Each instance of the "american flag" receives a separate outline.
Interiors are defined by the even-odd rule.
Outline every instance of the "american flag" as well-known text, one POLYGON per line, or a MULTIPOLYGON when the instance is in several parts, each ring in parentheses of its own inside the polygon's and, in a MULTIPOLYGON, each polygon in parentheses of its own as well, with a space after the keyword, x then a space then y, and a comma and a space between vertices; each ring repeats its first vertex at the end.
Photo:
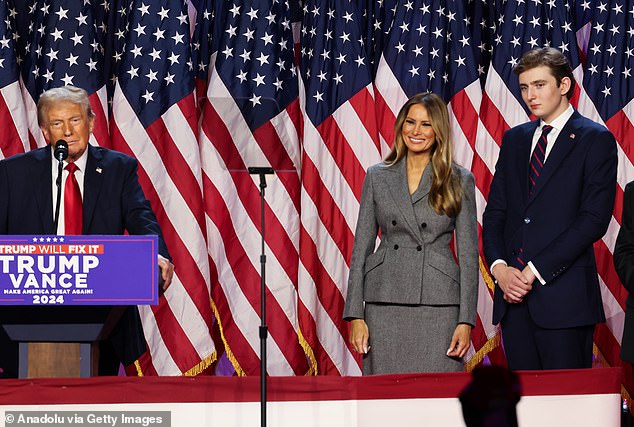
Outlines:
POLYGON ((22 99, 19 81, 19 70, 15 52, 14 21, 10 18, 16 14, 15 8, 10 10, 5 0, 0 5, 0 121, 4 122, 5 134, 0 141, 0 159, 25 151, 30 150, 28 132, 26 126, 26 111, 22 99))
POLYGON ((358 2, 335 0, 312 0, 305 3, 300 40, 301 52, 300 61, 302 110, 305 115, 303 140, 300 255, 299 295, 302 309, 302 332, 315 351, 319 374, 356 375, 360 373, 359 360, 355 359, 347 345, 348 325, 341 320, 347 286, 347 279, 363 179, 367 168, 381 159, 381 149, 375 118, 371 67, 364 40, 363 11, 357 9, 358 2))
MULTIPOLYGON (((478 212, 484 209, 503 131, 529 119, 511 69, 525 50, 547 44, 563 50, 571 59, 579 86, 573 100, 582 114, 608 125, 620 144, 616 211, 608 233, 596 246, 607 324, 599 326, 595 337, 597 360, 620 366, 618 352, 623 322, 625 293, 613 270, 611 253, 619 226, 623 186, 634 177, 629 145, 632 119, 630 85, 634 7, 632 0, 395 1, 310 0, 303 2, 302 21, 294 35, 290 3, 283 0, 114 1, 0 0, 0 115, 10 136, 0 141, 0 158, 44 144, 35 116, 35 100, 44 89, 70 83, 88 89, 99 125, 91 142, 124 151, 139 158, 141 182, 159 219, 178 272, 175 282, 158 307, 142 309, 149 351, 136 366, 144 374, 196 374, 218 361, 216 373, 250 375, 259 373, 260 209, 258 179, 245 172, 248 166, 271 166, 278 172, 269 177, 265 203, 269 340, 269 375, 360 374, 359 363, 347 345, 347 325, 340 320, 361 185, 367 166, 380 161, 392 144, 394 116, 406 98, 419 91, 434 90, 450 103, 456 160, 476 175, 478 212)), ((492 282, 482 262, 478 318, 468 368, 488 356, 499 362, 499 334, 490 323, 492 282)))
MULTIPOLYGON (((409 1, 397 5, 390 33, 386 40, 375 81, 379 127, 383 142, 391 144, 393 137, 393 124, 401 105, 411 96, 419 92, 432 91, 441 95, 448 102, 454 142, 454 156, 456 162, 472 170, 476 178, 476 197, 480 221, 485 202, 484 196, 490 180, 486 166, 481 157, 482 148, 477 145, 478 115, 482 96, 476 57, 477 39, 473 38, 470 31, 472 17, 467 15, 462 1, 426 1, 415 4, 409 1)), ((481 276, 479 285, 478 318, 472 337, 473 344, 467 356, 471 366, 482 361, 486 353, 498 346, 499 340, 498 330, 491 325, 490 318, 492 307, 492 283, 483 263, 481 263, 481 276)))
MULTIPOLYGON (((631 381, 630 364, 623 364, 619 357, 619 349, 623 330, 625 303, 627 292, 620 283, 613 266, 612 253, 621 221, 623 193, 626 184, 634 179, 634 159, 631 148, 631 143, 634 132, 634 109, 632 105, 634 90, 632 75, 634 50, 634 2, 630 0, 622 1, 599 1, 595 3, 587 47, 582 89, 579 105, 580 112, 598 122, 605 124, 616 137, 618 152, 617 194, 613 216, 607 232, 603 239, 595 244, 595 255, 597 259, 602 295, 607 322, 598 326, 595 335, 595 353, 599 361, 611 366, 623 366, 628 373, 625 377, 630 394, 634 389, 631 381)), ((590 6, 589 2, 585 1, 586 8, 590 6)))
POLYGON ((107 57, 114 59, 113 75, 114 87, 110 133, 113 148, 135 156, 140 162, 139 177, 145 192, 151 202, 162 229, 176 268, 173 284, 156 307, 141 306, 140 310, 149 351, 137 364, 139 371, 167 375, 200 373, 215 361, 217 354, 211 335, 213 319, 209 298, 210 273, 203 199, 201 164, 198 142, 198 120, 194 94, 194 78, 187 5, 179 0, 152 2, 132 0, 110 5, 116 17, 109 22, 116 22, 116 38, 107 57))
MULTIPOLYGON (((200 58, 200 68, 208 60, 208 87, 202 106, 200 137, 209 253, 213 261, 212 300, 218 318, 226 355, 239 375, 252 375, 259 373, 259 317, 261 313, 260 300, 260 198, 258 177, 248 175, 247 167, 270 166, 276 170, 276 175, 267 179, 265 207, 267 322, 269 328, 267 372, 272 375, 304 375, 314 370, 313 356, 299 330, 297 291, 300 231, 299 217, 300 203, 300 117, 293 37, 288 3, 275 0, 244 1, 202 2, 200 7, 213 21, 210 32, 196 31, 203 37, 195 42, 212 54, 200 58)), ((204 19, 198 21, 199 26, 208 24, 204 19)))
MULTIPOLYGON (((144 2, 140 1, 78 2, 36 0, 27 3, 17 2, 9 9, 6 32, 15 21, 17 62, 21 71, 22 93, 12 92, 12 102, 26 105, 26 118, 13 121, 21 132, 9 153, 45 143, 37 124, 35 104, 43 90, 63 85, 73 85, 87 89, 96 118, 91 143, 112 148, 136 156, 140 163, 139 176, 146 195, 150 200, 158 218, 176 267, 175 281, 157 307, 139 307, 149 351, 136 363, 139 374, 177 375, 198 373, 212 364, 216 356, 215 347, 210 334, 213 320, 209 296, 209 274, 202 200, 200 157, 197 140, 197 118, 193 95, 193 76, 191 72, 189 31, 186 5, 180 1, 144 2)), ((8 4, 3 0, 0 4, 4 11, 8 4)))

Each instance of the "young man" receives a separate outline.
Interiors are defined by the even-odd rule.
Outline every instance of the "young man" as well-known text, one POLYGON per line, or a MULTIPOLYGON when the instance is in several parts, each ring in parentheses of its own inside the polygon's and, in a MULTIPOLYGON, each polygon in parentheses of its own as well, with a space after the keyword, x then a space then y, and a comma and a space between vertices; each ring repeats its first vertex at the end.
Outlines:
POLYGON ((616 181, 617 156, 615 138, 606 128, 580 115, 569 103, 575 84, 570 64, 562 53, 552 48, 541 48, 525 53, 514 70, 518 77, 523 100, 537 120, 510 129, 504 136, 483 219, 484 252, 496 282, 493 318, 494 324, 501 323, 503 342, 510 369, 548 369, 589 368, 592 364, 592 340, 595 323, 605 321, 592 243, 601 238, 607 229, 613 209, 616 181))
MULTIPOLYGON (((38 122, 48 145, 44 147, 0 161, 0 234, 54 234, 54 208, 56 197, 57 160, 53 156, 52 144, 62 139, 68 143, 68 157, 64 162, 65 169, 62 173, 62 194, 57 234, 123 234, 125 230, 131 235, 159 235, 159 267, 164 281, 163 290, 171 283, 174 267, 171 262, 156 218, 142 190, 137 177, 137 161, 127 155, 88 144, 94 125, 94 117, 86 91, 69 85, 44 91, 38 102, 38 122), (73 191, 67 191, 66 181, 73 181, 73 175, 80 194, 75 193, 81 206, 81 215, 72 216, 66 199, 73 191)), ((146 347, 136 307, 129 307, 110 336, 111 346, 102 346, 100 374, 116 375, 118 367, 117 360, 106 360, 103 353, 114 351, 113 357, 125 364, 131 363, 143 353, 146 347)), ((15 377, 17 373, 17 344, 10 342, 0 327, 0 377, 15 377)))

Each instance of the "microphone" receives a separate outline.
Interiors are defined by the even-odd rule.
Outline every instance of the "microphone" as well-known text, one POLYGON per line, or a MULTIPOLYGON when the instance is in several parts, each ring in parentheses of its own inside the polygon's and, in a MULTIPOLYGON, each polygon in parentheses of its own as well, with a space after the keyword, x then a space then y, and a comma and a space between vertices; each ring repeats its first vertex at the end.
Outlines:
POLYGON ((68 159, 68 144, 65 140, 61 139, 56 142, 54 150, 54 156, 58 161, 58 170, 56 182, 57 190, 57 194, 55 211, 54 222, 54 229, 56 235, 57 233, 59 217, 59 213, 61 200, 61 186, 62 178, 63 160, 68 159))
POLYGON ((54 156, 60 163, 68 157, 68 144, 65 140, 61 139, 56 142, 54 152, 54 156))

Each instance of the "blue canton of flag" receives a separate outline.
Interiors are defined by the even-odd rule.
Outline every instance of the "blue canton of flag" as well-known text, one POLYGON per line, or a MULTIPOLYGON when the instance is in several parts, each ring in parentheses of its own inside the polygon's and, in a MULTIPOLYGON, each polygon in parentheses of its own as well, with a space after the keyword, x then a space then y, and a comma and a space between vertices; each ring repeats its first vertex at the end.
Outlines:
POLYGON ((386 38, 390 32, 397 6, 398 0, 375 0, 368 2, 368 8, 365 12, 365 22, 366 28, 364 32, 369 45, 367 48, 369 59, 375 75, 376 71, 386 38))
POLYGON ((509 89, 529 115, 528 108, 523 104, 517 78, 513 78, 513 69, 517 64, 523 53, 532 49, 549 46, 557 49, 567 56, 573 71, 580 63, 576 35, 573 27, 573 23, 568 2, 561 0, 549 0, 544 3, 532 1, 513 0, 508 2, 498 20, 499 31, 494 40, 493 64, 498 73, 505 81, 509 89))
MULTIPOLYGON (((191 61, 188 13, 185 2, 153 2, 147 1, 132 1, 127 12, 128 20, 125 25, 129 28, 125 38, 125 48, 123 54, 115 52, 115 60, 121 60, 117 77, 123 92, 143 125, 147 127, 154 122, 174 104, 193 91, 193 65, 191 61)), ((124 20, 122 7, 119 13, 124 20)))
POLYGON ((632 82, 632 68, 634 52, 634 2, 624 0, 612 2, 600 2, 596 5, 588 47, 584 78, 584 85, 588 94, 593 101, 602 119, 606 122, 634 98, 634 86, 632 82))
POLYGON ((574 0, 574 8, 573 12, 574 14, 575 30, 578 30, 591 21, 596 10, 597 0, 574 0))
POLYGON ((469 21, 466 16, 463 1, 440 1, 434 0, 415 5, 411 1, 398 5, 391 32, 385 46, 383 53, 408 97, 425 90, 435 92, 448 100, 478 78, 475 66, 475 61, 469 29, 469 21))
POLYGON ((482 86, 484 87, 487 73, 491 60, 491 54, 493 50, 493 41, 495 37, 497 28, 496 19, 501 13, 501 2, 482 0, 469 0, 467 4, 467 14, 470 30, 472 37, 472 44, 474 48, 475 59, 482 86))
POLYGON ((304 7, 304 18, 302 23, 300 68, 306 89, 306 112, 315 126, 319 125, 340 106, 360 90, 370 84, 372 79, 361 30, 361 17, 356 7, 357 2, 334 0, 323 1, 309 0, 304 7))
POLYGON ((209 77, 210 63, 212 53, 217 51, 217 46, 219 35, 216 31, 221 27, 214 23, 216 14, 215 10, 224 3, 219 0, 199 0, 195 30, 192 40, 192 60, 197 78, 202 81, 207 82, 209 77))
POLYGON ((15 54, 15 49, 14 34, 12 30, 12 22, 9 15, 15 16, 15 10, 9 10, 6 1, 1 1, 0 4, 0 89, 18 80, 19 74, 15 54))
MULTIPOLYGON (((40 93, 50 88, 65 85, 72 85, 84 88, 91 94, 104 85, 104 76, 100 69, 104 61, 102 45, 97 37, 103 38, 107 28, 103 21, 104 11, 101 6, 91 6, 90 1, 74 2, 59 0, 48 1, 37 0, 32 2, 25 12, 17 14, 18 26, 22 28, 28 28, 28 37, 20 38, 18 46, 22 76, 26 87, 33 99, 37 99, 40 93)), ((108 3, 104 2, 106 8, 108 3)))
POLYGON ((223 15, 218 22, 225 23, 219 42, 217 57, 215 66, 223 82, 241 111, 251 130, 255 130, 275 116, 297 98, 298 93, 293 44, 293 37, 287 2, 260 0, 248 2, 238 0, 223 3, 223 15))

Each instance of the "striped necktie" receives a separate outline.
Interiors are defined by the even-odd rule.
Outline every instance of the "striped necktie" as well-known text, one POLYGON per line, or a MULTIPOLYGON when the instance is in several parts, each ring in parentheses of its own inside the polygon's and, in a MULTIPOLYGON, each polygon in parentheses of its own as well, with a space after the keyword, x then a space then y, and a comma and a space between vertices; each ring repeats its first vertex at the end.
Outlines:
POLYGON ((538 140, 531 156, 529 168, 529 195, 532 195, 532 191, 540 175, 544 165, 546 148, 548 143, 547 136, 553 127, 549 125, 544 125, 542 128, 542 133, 538 140))

